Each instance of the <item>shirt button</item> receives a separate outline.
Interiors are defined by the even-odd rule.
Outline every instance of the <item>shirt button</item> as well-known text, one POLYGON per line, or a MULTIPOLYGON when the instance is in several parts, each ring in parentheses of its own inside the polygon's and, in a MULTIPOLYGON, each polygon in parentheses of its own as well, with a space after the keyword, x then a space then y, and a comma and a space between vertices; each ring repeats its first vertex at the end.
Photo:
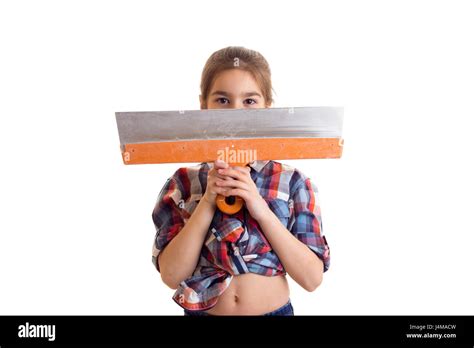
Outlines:
POLYGON ((239 255, 239 248, 236 246, 233 247, 234 253, 234 255, 237 255, 235 256, 239 255))

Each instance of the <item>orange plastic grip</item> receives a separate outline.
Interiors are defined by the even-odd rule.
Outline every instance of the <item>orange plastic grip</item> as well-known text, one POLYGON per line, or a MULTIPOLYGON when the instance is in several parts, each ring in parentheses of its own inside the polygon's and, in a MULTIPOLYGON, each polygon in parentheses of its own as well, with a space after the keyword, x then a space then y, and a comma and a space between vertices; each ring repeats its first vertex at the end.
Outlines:
MULTIPOLYGON (((218 209, 223 213, 231 215, 236 213, 242 209, 244 201, 241 197, 237 196, 230 196, 226 197, 222 195, 217 195, 216 200, 216 204, 218 209)), ((234 163, 229 165, 234 167, 237 166, 241 166, 243 167, 247 165, 247 163, 234 163)))

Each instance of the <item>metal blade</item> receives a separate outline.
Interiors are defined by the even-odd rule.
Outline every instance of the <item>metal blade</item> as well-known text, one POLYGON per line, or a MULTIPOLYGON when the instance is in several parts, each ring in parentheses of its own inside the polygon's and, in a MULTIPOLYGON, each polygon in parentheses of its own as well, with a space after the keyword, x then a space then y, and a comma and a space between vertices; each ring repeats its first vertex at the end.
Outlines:
POLYGON ((220 109, 144 112, 116 112, 116 117, 121 147, 125 144, 155 142, 161 142, 187 140, 222 139, 257 138, 296 138, 300 137, 309 138, 342 138, 343 112, 343 107, 291 107, 289 108, 234 109, 220 109))

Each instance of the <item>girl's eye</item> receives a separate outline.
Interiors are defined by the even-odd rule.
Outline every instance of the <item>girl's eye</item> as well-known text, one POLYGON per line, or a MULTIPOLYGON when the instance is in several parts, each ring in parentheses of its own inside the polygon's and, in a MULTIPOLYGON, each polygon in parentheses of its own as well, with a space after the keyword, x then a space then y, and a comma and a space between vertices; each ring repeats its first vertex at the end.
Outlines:
POLYGON ((222 97, 218 98, 215 100, 220 104, 228 104, 229 102, 230 101, 226 98, 222 97))
POLYGON ((252 105, 258 103, 253 99, 249 99, 251 98, 247 99, 244 101, 244 102, 249 105, 252 105))

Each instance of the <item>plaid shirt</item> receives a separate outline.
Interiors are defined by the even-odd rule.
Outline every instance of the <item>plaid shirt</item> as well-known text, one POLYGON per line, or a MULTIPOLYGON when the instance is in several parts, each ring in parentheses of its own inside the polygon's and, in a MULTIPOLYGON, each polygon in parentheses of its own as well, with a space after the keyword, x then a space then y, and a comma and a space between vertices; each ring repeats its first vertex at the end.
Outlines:
MULTIPOLYGON (((216 209, 205 240, 196 269, 190 277, 181 282, 173 297, 174 301, 183 308, 190 310, 208 310, 214 306, 235 275, 251 272, 267 276, 273 276, 287 274, 257 222, 253 219, 245 207, 233 215, 228 215, 216 209)), ((324 273, 328 269, 330 262, 330 251, 325 237, 322 233, 322 223, 316 187, 304 174, 291 166, 274 161, 257 161, 249 163, 251 170, 250 174, 261 195, 284 226, 299 240, 308 246, 324 263, 324 273)), ((203 162, 195 166, 179 168, 166 182, 159 195, 152 214, 156 232, 152 250, 152 261, 159 273, 158 255, 187 222, 206 189, 208 171, 213 168, 213 162, 203 162)))

